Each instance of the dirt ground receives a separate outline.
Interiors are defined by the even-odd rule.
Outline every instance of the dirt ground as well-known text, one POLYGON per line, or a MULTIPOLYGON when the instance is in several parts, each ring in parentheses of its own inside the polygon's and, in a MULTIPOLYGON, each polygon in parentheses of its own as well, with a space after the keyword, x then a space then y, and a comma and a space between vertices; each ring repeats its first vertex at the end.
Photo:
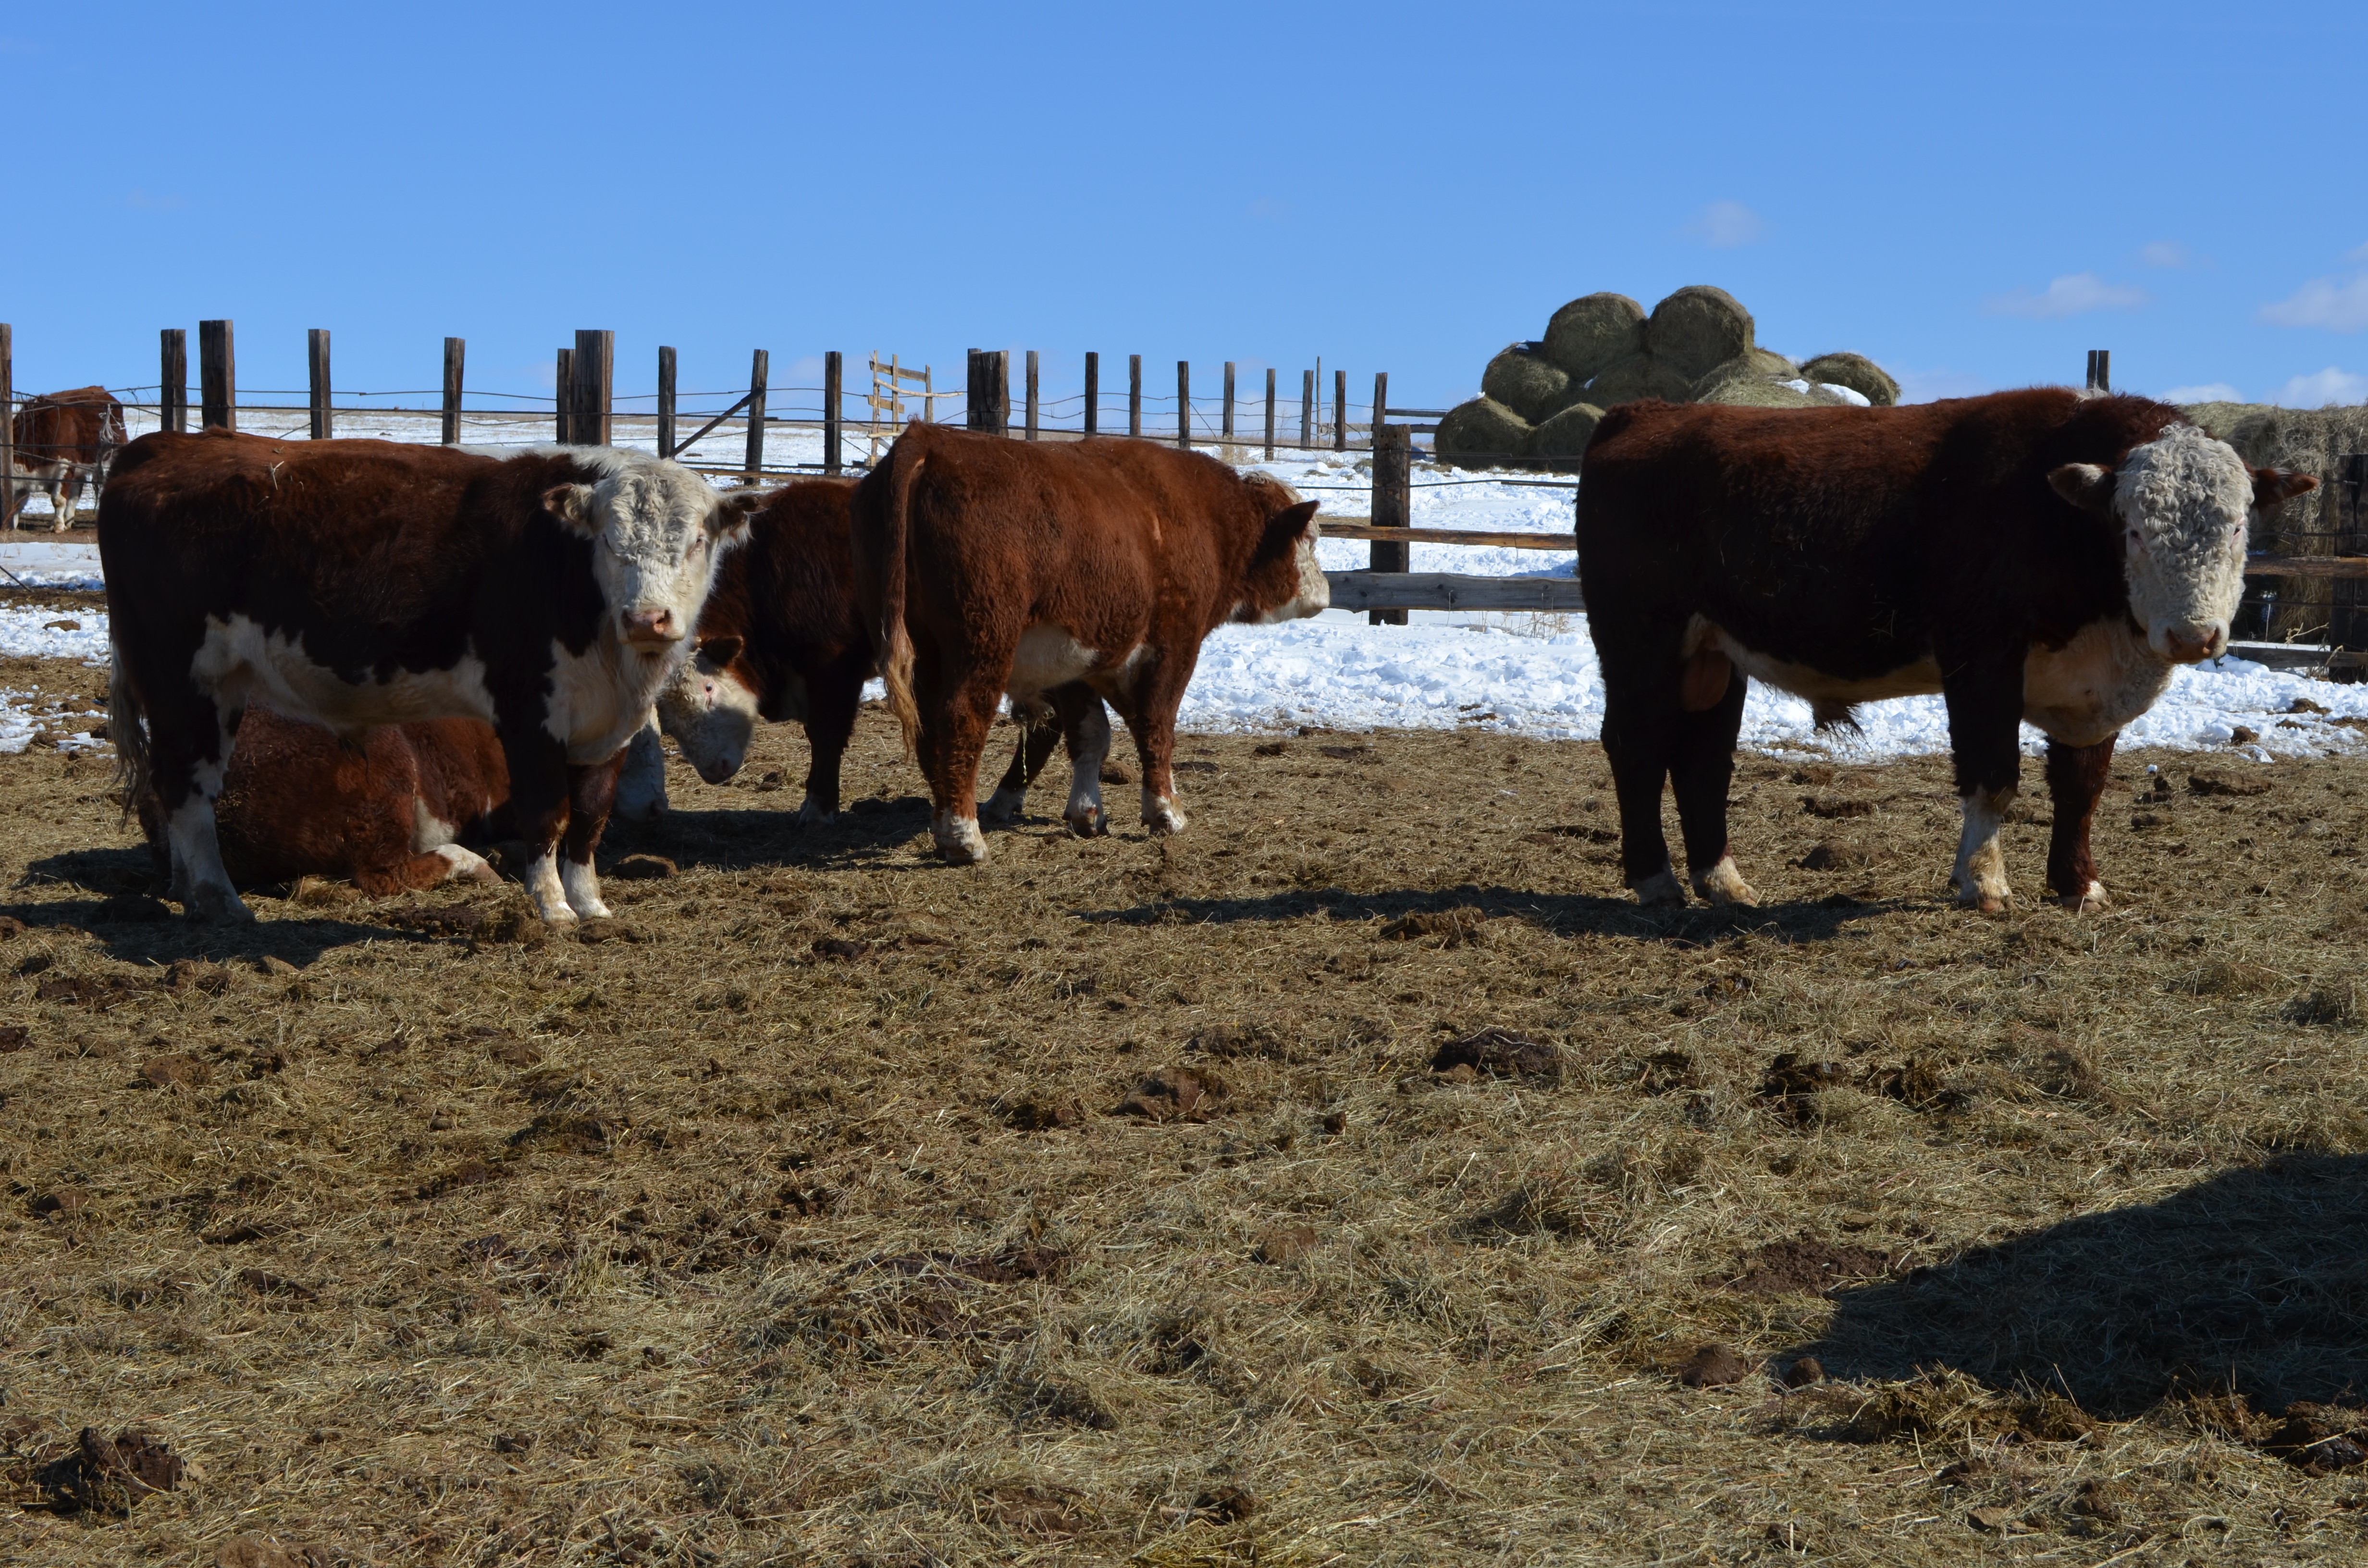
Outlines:
MULTIPOLYGON (((369 902, 332 886, 255 898, 261 924, 231 935, 158 918, 146 858, 107 799, 108 763, 41 747, 0 761, 9 937, 0 943, 0 1559, 51 1563, 2293 1563, 2368 1559, 2368 1115, 2356 982, 2364 944, 2362 764, 2123 756, 2098 831, 2112 913, 2075 920, 2040 898, 2045 801, 2007 835, 2017 911, 1983 919, 1947 902, 1957 816, 1940 762, 1839 768, 1748 758, 1736 783, 1737 854, 1769 907, 1648 918, 1618 886, 1607 771, 1597 746, 1432 733, 1187 739, 1184 836, 1146 840, 1124 785, 1106 840, 1060 832, 1061 765, 983 868, 936 864, 916 775, 871 712, 847 768, 852 807, 834 828, 794 828, 803 740, 773 731, 731 788, 674 771, 675 815, 605 851, 617 921, 544 941, 507 887, 369 902), (628 881, 632 853, 679 869, 628 881)), ((99 671, 17 665, 62 697, 98 693, 99 671)))

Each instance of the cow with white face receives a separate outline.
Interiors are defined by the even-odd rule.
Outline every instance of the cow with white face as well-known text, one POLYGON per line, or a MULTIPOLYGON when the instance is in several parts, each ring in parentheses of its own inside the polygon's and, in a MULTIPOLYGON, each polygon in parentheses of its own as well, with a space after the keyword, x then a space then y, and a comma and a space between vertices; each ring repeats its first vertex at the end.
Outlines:
POLYGON ((2310 476, 2252 468, 2171 406, 2139 398, 2038 389, 1896 408, 1779 411, 1642 402, 1610 411, 1584 457, 1578 510, 1579 571, 1607 690, 1603 737, 1620 795, 1626 876, 1645 903, 1684 903, 1659 824, 1664 783, 1674 787, 1693 891, 1713 903, 1755 903, 1726 841, 1725 801, 1746 687, 1752 677, 1809 699, 1821 723, 1847 721, 1855 704, 1935 691, 1945 698, 1964 821, 1952 878, 1964 905, 1997 913, 2010 901, 1998 833, 2018 786, 2021 722, 2046 733, 2054 820, 2046 878, 2067 909, 2091 911, 2106 904, 2089 835, 2119 731, 2156 702, 2178 668, 2223 653, 2240 595, 2249 521, 2317 485, 2310 476))
POLYGON ((755 496, 723 495, 678 464, 610 449, 542 448, 510 455, 371 441, 281 442, 217 432, 145 436, 124 449, 102 500, 98 540, 107 577, 115 661, 111 728, 132 799, 153 788, 170 846, 174 894, 197 919, 252 919, 224 874, 212 818, 239 716, 251 702, 349 734, 372 725, 440 718, 481 718, 498 732, 520 833, 536 847, 526 887, 542 918, 558 924, 607 914, 590 860, 610 807, 620 757, 689 644, 722 553, 740 536, 755 496))

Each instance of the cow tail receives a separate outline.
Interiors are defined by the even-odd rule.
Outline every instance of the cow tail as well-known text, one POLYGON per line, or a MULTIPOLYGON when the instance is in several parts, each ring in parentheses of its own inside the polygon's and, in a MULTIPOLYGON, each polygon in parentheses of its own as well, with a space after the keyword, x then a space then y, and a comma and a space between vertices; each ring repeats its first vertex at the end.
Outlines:
POLYGON ((117 754, 114 782, 120 793, 122 819, 127 822, 152 786, 152 771, 145 714, 120 647, 115 643, 110 624, 110 665, 108 708, 108 735, 117 754))
POLYGON ((920 718, 913 689, 915 653, 905 618, 909 524, 912 492, 925 460, 925 454, 906 451, 907 440, 900 440, 891 450, 885 525, 872 529, 873 567, 880 588, 878 642, 881 672, 890 707, 900 725, 907 758, 916 755, 920 730, 920 718))

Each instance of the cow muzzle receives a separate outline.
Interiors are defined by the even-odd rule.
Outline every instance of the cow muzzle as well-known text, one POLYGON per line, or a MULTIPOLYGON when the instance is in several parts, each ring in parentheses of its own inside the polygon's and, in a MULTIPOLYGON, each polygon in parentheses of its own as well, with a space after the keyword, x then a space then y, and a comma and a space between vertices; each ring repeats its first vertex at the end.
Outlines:
POLYGON ((2225 652, 2228 642, 2226 627, 2222 624, 2157 625, 2150 640, 2156 652, 2175 663, 2192 665, 2214 658, 2225 652))
POLYGON ((630 644, 645 649, 664 648, 680 641, 683 634, 671 608, 660 608, 653 609, 636 609, 620 612, 620 630, 623 640, 630 644))

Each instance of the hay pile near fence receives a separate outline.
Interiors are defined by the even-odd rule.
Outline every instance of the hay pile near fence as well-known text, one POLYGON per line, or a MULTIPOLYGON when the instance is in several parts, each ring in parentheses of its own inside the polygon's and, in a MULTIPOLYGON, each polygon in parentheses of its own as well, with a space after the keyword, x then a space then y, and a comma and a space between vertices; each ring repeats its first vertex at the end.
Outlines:
POLYGON ((1482 395, 1450 411, 1439 428, 1437 446, 1441 458, 1484 465, 1523 459, 1548 467, 1574 469, 1606 407, 1641 398, 1801 408, 1854 401, 1839 388, 1883 406, 1897 402, 1897 383, 1872 361, 1857 354, 1831 353, 1801 364, 1758 346, 1752 314, 1723 289, 1698 284, 1679 290, 1650 312, 1622 294, 1596 293, 1573 301, 1554 313, 1541 340, 1512 344, 1491 361, 1483 376, 1482 395))

